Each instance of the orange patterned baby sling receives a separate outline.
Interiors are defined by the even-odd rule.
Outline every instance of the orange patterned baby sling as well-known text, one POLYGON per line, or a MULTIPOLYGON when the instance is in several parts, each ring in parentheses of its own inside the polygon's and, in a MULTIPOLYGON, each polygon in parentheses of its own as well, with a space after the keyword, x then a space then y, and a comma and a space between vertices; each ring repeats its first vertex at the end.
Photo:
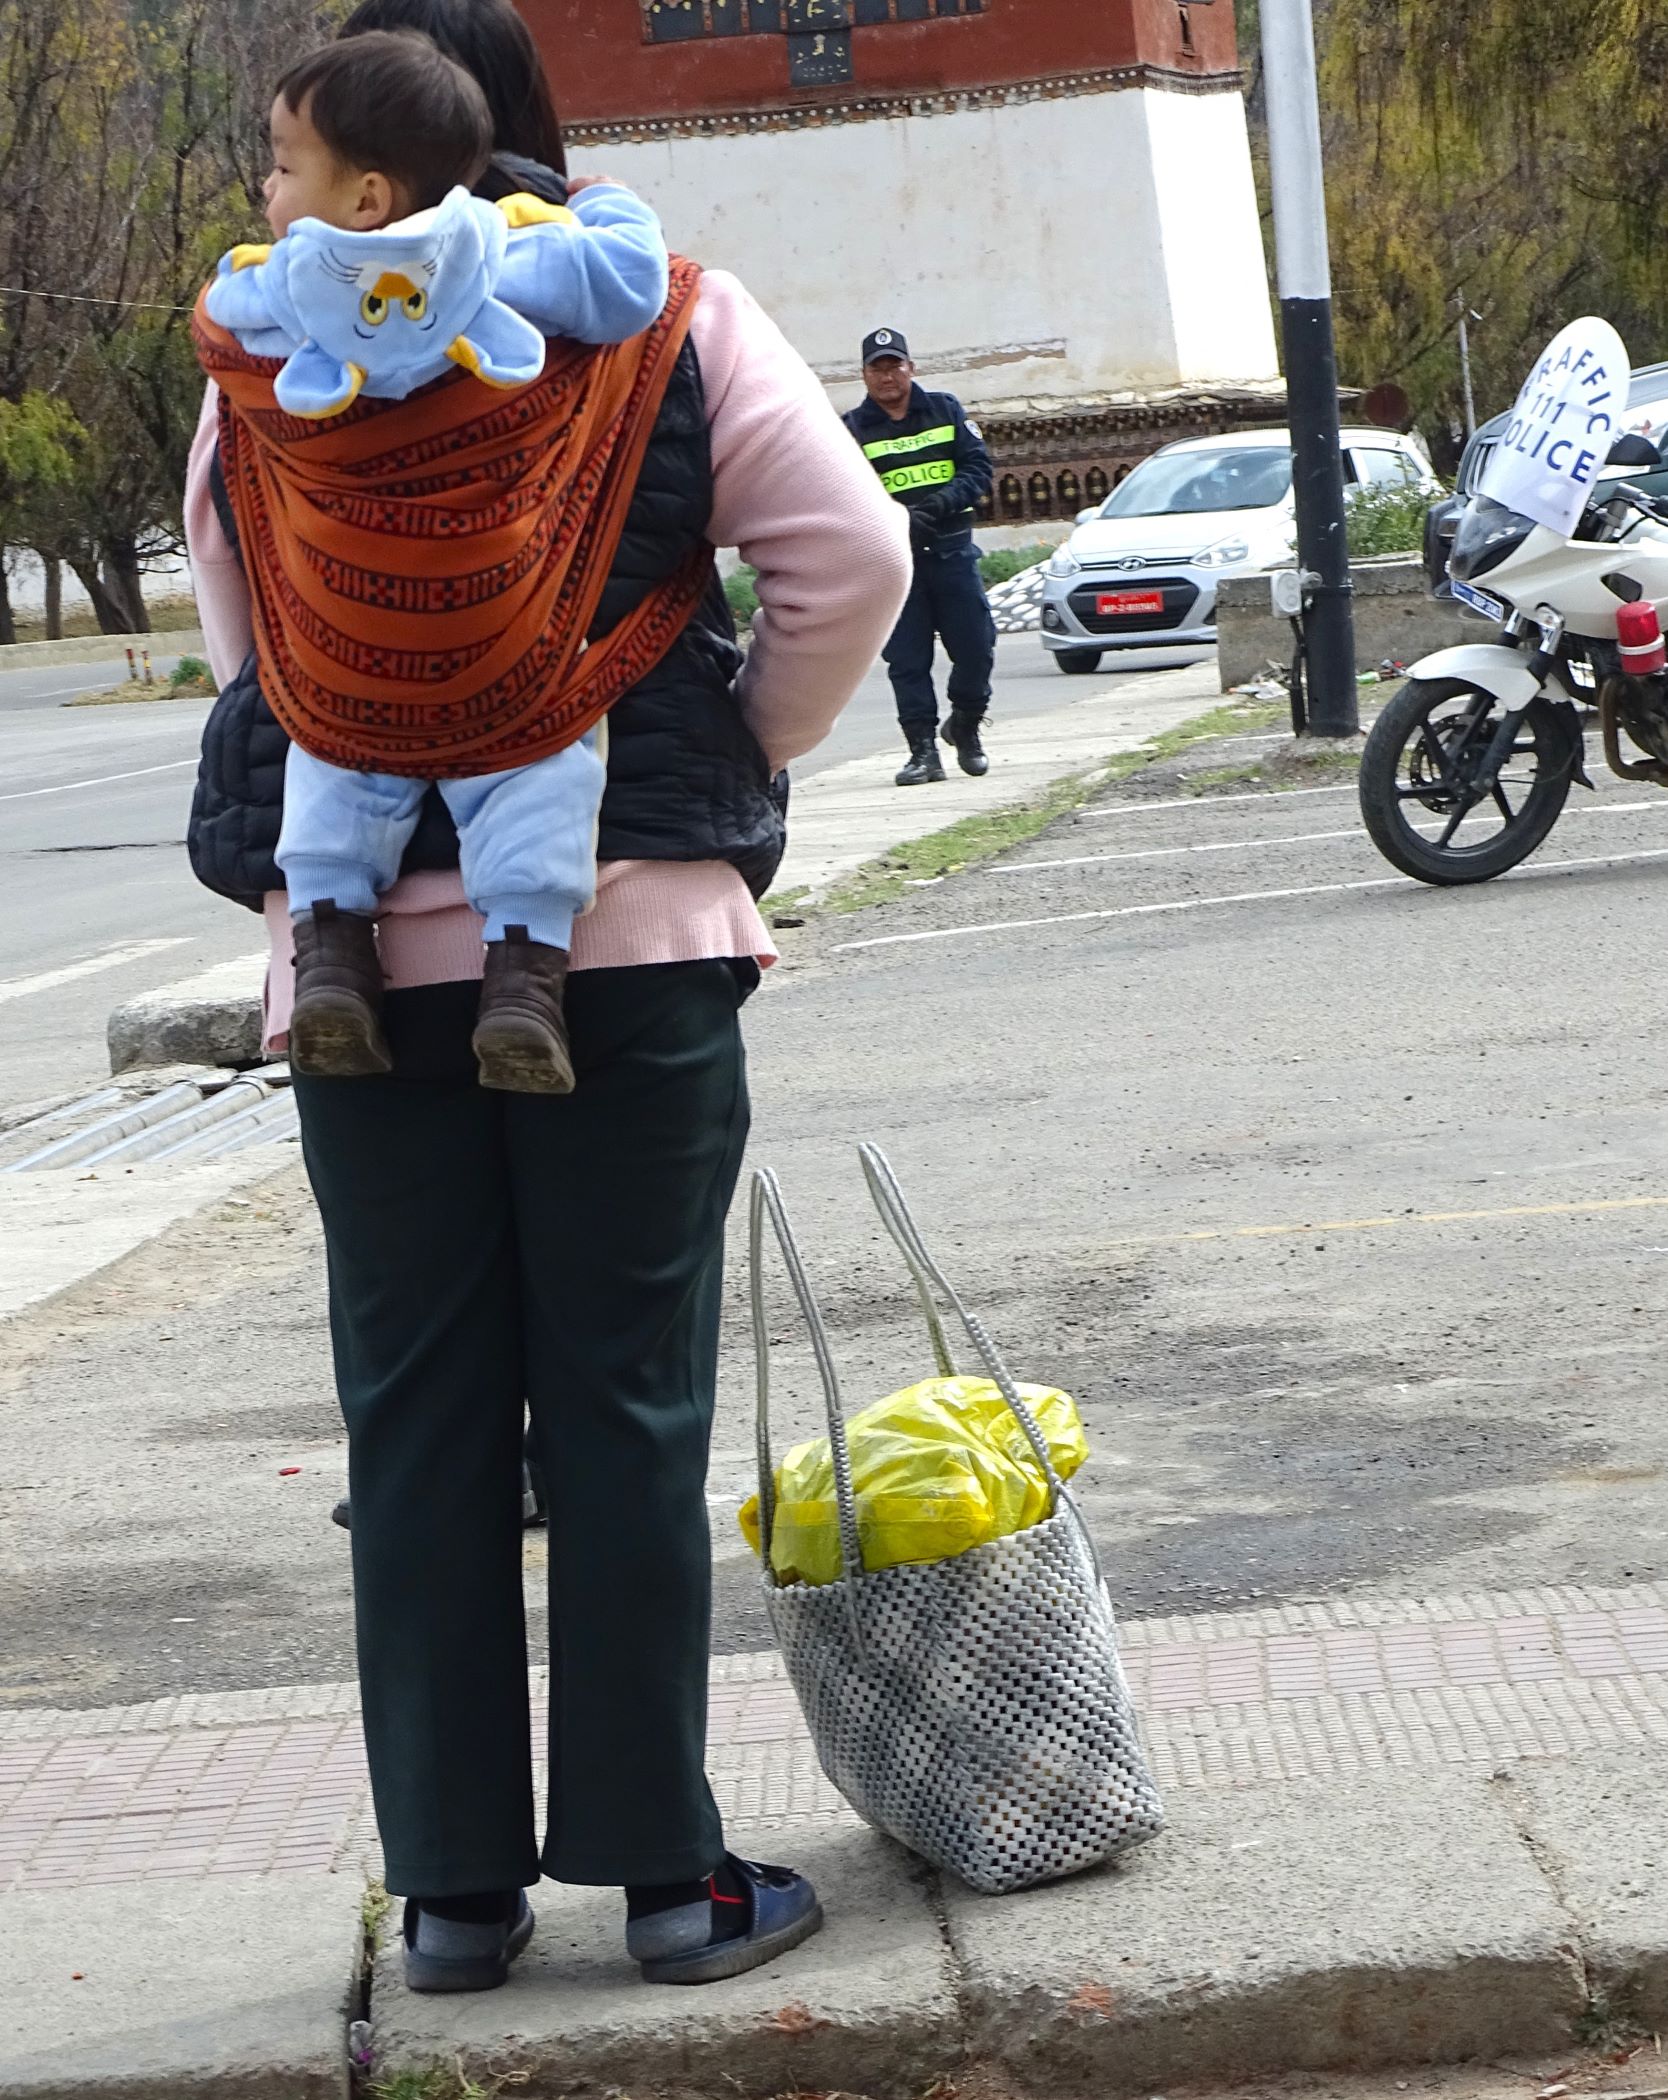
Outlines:
POLYGON ((552 340, 540 379, 504 393, 461 370, 402 401, 363 401, 326 422, 293 419, 277 407, 272 386, 283 361, 251 357, 198 306, 193 328, 200 361, 221 390, 220 457, 243 548, 263 693, 291 739, 314 756, 340 767, 427 779, 470 777, 532 763, 578 740, 667 653, 712 577, 712 549, 704 545, 608 633, 588 643, 644 455, 699 297, 699 267, 674 257, 669 302, 654 327, 626 343, 598 348, 552 340))

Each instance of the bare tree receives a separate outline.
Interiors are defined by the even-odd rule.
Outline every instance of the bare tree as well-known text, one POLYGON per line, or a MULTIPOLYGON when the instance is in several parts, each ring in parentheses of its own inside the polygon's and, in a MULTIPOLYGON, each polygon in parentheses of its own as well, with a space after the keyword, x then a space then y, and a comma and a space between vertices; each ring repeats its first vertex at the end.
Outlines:
POLYGON ((31 548, 77 575, 106 631, 142 631, 148 625, 141 582, 147 565, 180 547, 182 481, 201 388, 190 340, 190 308, 220 252, 256 228, 272 82, 290 61, 334 31, 345 8, 330 0, 0 0, 0 406, 41 394, 74 419, 73 474, 29 510, 31 548))

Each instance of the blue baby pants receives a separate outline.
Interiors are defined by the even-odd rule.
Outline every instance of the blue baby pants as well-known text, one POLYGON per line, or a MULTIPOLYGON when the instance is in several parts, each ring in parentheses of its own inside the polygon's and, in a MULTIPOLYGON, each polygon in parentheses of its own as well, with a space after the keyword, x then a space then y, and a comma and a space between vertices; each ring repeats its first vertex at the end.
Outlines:
MULTIPOLYGON (((525 926, 532 941, 570 949, 573 921, 594 900, 597 829, 606 773, 604 731, 600 726, 581 740, 528 767, 437 783, 459 830, 461 873, 469 903, 486 919, 485 940, 502 941, 508 926, 525 926)), ((286 880, 292 917, 328 900, 344 911, 373 915, 380 895, 394 884, 428 785, 425 781, 337 769, 292 745, 287 759, 283 822, 276 858, 286 880)))

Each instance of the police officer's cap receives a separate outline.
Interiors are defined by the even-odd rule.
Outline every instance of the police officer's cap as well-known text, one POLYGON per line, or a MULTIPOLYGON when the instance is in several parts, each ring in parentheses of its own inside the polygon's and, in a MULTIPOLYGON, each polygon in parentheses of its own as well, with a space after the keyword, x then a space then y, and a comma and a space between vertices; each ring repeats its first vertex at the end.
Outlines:
POLYGON ((907 341, 902 331, 892 328, 880 328, 869 334, 864 340, 862 348, 862 361, 865 366, 884 358, 894 358, 907 361, 910 357, 907 341))

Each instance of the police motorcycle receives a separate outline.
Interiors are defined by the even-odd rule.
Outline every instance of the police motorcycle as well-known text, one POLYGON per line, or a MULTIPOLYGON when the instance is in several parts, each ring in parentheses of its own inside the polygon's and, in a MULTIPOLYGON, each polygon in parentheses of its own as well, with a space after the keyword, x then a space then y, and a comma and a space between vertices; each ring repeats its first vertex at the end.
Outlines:
POLYGON ((1668 787, 1668 655, 1661 618, 1668 601, 1668 502, 1626 477, 1653 474, 1664 462, 1649 436, 1623 430, 1628 383, 1625 351, 1606 323, 1584 322, 1564 331, 1535 368, 1503 437, 1455 526, 1445 565, 1454 597, 1499 626, 1499 638, 1441 650, 1414 665, 1407 683, 1379 714, 1361 755, 1360 800, 1365 826, 1384 857, 1408 876, 1445 887, 1490 880, 1525 860, 1551 832, 1576 781, 1587 787, 1585 730, 1596 724, 1607 764, 1619 777, 1668 787))

